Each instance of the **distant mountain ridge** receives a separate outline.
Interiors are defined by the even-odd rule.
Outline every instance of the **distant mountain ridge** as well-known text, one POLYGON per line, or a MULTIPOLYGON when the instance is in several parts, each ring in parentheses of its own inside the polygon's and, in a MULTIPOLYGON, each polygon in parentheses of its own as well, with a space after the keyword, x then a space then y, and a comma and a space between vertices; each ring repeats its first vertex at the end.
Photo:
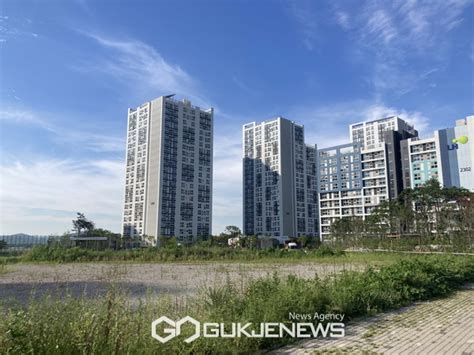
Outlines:
POLYGON ((11 246, 16 245, 28 245, 47 244, 49 237, 50 236, 40 235, 31 235, 24 233, 15 233, 17 234, 5 235, 0 235, 0 240, 4 240, 7 244, 11 246))
POLYGON ((24 233, 14 233, 16 234, 11 234, 7 235, 7 234, 0 235, 0 238, 5 237, 35 237, 39 238, 46 237, 46 238, 50 236, 44 235, 32 235, 24 233))

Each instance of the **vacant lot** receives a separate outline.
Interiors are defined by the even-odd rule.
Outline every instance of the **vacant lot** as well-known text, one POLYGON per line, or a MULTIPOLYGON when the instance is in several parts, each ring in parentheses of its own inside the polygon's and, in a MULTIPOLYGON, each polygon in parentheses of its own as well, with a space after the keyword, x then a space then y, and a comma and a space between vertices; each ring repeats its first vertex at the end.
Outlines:
POLYGON ((166 293, 177 297, 195 294, 202 288, 221 284, 229 280, 243 287, 249 280, 276 273, 280 276, 285 276, 291 274, 310 279, 316 275, 320 277, 346 270, 360 270, 364 268, 363 264, 342 263, 330 264, 312 263, 308 262, 289 264, 241 263, 226 263, 190 264, 186 263, 138 264, 81 263, 61 264, 13 264, 7 266, 5 272, 0 274, 0 299, 8 305, 15 303, 26 303, 30 297, 40 298, 46 295, 57 296, 71 295, 78 296, 96 297, 105 294, 108 288, 114 285, 127 292, 132 299, 138 299, 146 296, 166 293))
MULTIPOLYGON (((181 340, 193 334, 192 327, 184 327, 178 339, 160 345, 150 334, 150 323, 164 314, 173 320, 189 316, 200 322, 248 322, 256 327, 263 322, 288 323, 289 312, 308 313, 343 313, 347 320, 402 307, 413 302, 444 296, 463 285, 474 280, 474 265, 471 258, 447 256, 419 256, 361 272, 342 272, 342 269, 362 269, 367 264, 336 262, 330 263, 298 262, 281 264, 263 263, 242 264, 236 263, 214 263, 118 264, 99 263, 49 264, 8 264, 6 272, 1 276, 3 293, 11 292, 9 302, 19 302, 19 308, 13 307, 0 318, 0 346, 7 353, 82 353, 101 354, 124 353, 163 354, 180 353, 253 353, 292 342, 292 337, 272 338, 243 337, 207 338, 199 337, 189 344, 181 340), (48 293, 61 296, 72 293, 87 296, 78 299, 71 297, 56 299, 41 298, 38 302, 27 302, 32 291, 38 297, 48 293), (168 294, 172 297, 147 297, 145 302, 135 302, 147 294, 147 289, 154 296, 168 294), (128 294, 106 290, 110 285, 116 285, 128 294), (210 287, 205 293, 196 293, 200 287, 210 287), (225 283, 228 278, 233 283, 215 287, 220 283, 225 283), (275 272, 279 277, 267 276, 275 272), (285 278, 289 273, 296 276, 285 278), (322 278, 313 278, 316 273, 322 278)), ((362 335, 375 338, 377 329, 367 329, 362 335)))

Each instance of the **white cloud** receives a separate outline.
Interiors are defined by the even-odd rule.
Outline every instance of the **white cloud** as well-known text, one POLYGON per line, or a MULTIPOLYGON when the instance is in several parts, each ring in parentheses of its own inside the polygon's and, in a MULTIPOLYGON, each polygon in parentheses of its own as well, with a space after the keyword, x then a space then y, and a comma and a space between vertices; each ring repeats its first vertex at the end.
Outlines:
POLYGON ((242 160, 241 133, 240 129, 232 133, 220 134, 216 134, 214 144, 214 168, 213 191, 213 233, 217 234, 224 230, 225 226, 230 224, 240 226, 242 219, 242 160))
POLYGON ((371 13, 368 19, 367 24, 363 27, 362 32, 364 38, 372 38, 372 40, 378 41, 380 40, 386 44, 390 42, 397 34, 397 30, 394 24, 390 15, 385 11, 380 9, 371 13))
POLYGON ((125 144, 124 139, 108 135, 98 134, 94 132, 68 128, 55 124, 43 118, 45 116, 51 116, 51 114, 45 115, 22 109, 14 108, 5 108, 0 111, 0 121, 12 121, 21 124, 25 124, 34 125, 43 129, 53 134, 55 141, 61 143, 70 145, 74 144, 86 149, 98 152, 120 152, 124 150, 125 144))
POLYGON ((335 13, 336 21, 343 29, 348 30, 351 26, 350 21, 350 17, 348 13, 343 11, 336 11, 335 13))
POLYGON ((40 36, 36 33, 32 32, 33 22, 31 19, 21 17, 17 17, 11 18, 8 16, 0 16, 0 36, 3 38, 0 38, 0 42, 6 42, 23 38, 31 37, 36 38, 40 36))
POLYGON ((318 38, 318 23, 316 19, 316 14, 311 6, 311 2, 305 0, 303 1, 295 1, 290 4, 289 12, 291 16, 295 19, 299 26, 302 36, 303 43, 308 50, 312 51, 315 47, 316 42, 318 38))
POLYGON ((428 117, 425 116, 422 112, 416 111, 409 111, 404 109, 400 109, 392 107, 388 107, 384 105, 379 105, 375 104, 368 107, 366 109, 363 113, 364 118, 368 120, 373 120, 385 117, 397 116, 405 120, 414 126, 419 132, 420 136, 425 137, 430 136, 434 133, 430 126, 428 117))
POLYGON ((362 8, 352 9, 355 20, 355 24, 358 28, 358 33, 363 40, 370 40, 375 46, 386 45, 390 46, 392 50, 396 48, 405 51, 409 50, 423 52, 430 46, 439 46, 441 42, 445 40, 446 33, 452 30, 463 21, 463 12, 472 2, 472 0, 453 0, 435 1, 398 0, 389 2, 365 2, 362 8))
POLYGON ((412 111, 388 106, 382 103, 373 103, 361 100, 342 102, 324 106, 308 107, 299 107, 289 111, 288 117, 297 122, 305 124, 305 139, 307 144, 317 144, 319 148, 324 148, 349 142, 349 124, 392 116, 398 116, 406 120, 415 126, 422 136, 433 134, 432 133, 428 118, 422 113, 418 111, 412 111))
POLYGON ((241 89, 247 93, 254 96, 258 94, 259 93, 258 91, 251 88, 247 85, 241 80, 234 75, 233 77, 232 75, 232 81, 241 89))
POLYGON ((199 106, 210 106, 209 101, 202 95, 203 89, 198 85, 197 81, 193 78, 184 70, 180 66, 167 62, 158 51, 150 45, 134 39, 121 40, 94 33, 79 31, 84 35, 96 41, 102 48, 107 49, 106 53, 96 54, 91 63, 85 65, 80 69, 99 71, 129 83, 133 83, 134 88, 149 99, 150 92, 160 95, 171 94, 177 94, 186 97, 199 106))
POLYGON ((0 196, 0 223, 1 227, 0 234, 5 234, 21 232, 36 234, 62 233, 71 228, 71 221, 79 210, 95 221, 98 227, 106 228, 116 232, 120 231, 120 227, 124 180, 124 169, 122 161, 108 160, 74 161, 45 158, 30 162, 22 162, 18 161, 12 164, 5 164, 1 165, 0 196))
POLYGON ((354 52, 358 55, 353 55, 354 60, 372 63, 373 70, 369 82, 373 85, 376 97, 379 98, 386 94, 402 96, 422 86, 423 74, 425 67, 414 67, 410 64, 417 60, 421 60, 433 67, 442 67, 450 54, 450 38, 447 34, 464 21, 464 12, 473 1, 469 0, 424 1, 408 0, 397 0, 395 1, 366 1, 355 7, 345 3, 340 3, 334 8, 333 15, 340 27, 346 31, 349 37, 354 44, 354 52), (344 20, 340 20, 341 13, 345 13, 351 19, 349 27, 344 20))

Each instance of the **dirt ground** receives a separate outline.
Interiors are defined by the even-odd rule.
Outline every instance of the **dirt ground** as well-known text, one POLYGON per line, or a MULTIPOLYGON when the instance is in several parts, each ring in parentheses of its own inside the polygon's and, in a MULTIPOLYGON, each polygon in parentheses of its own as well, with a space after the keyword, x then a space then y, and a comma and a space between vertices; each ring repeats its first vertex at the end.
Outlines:
POLYGON ((94 298, 105 294, 111 285, 115 285, 126 292, 133 299, 139 299, 150 295, 169 294, 175 296, 184 296, 196 294, 202 288, 221 284, 229 280, 242 288, 249 280, 276 273, 282 277, 292 274, 307 278, 317 275, 321 277, 344 270, 355 270, 363 267, 350 264, 319 264, 306 262, 288 264, 210 263, 190 264, 178 263, 146 264, 111 264, 89 263, 54 264, 22 264, 8 265, 6 271, 0 275, 0 303, 7 307, 13 304, 26 304, 30 298, 39 298, 49 295, 56 297, 62 297, 66 295, 72 295, 76 297, 84 296, 94 298))

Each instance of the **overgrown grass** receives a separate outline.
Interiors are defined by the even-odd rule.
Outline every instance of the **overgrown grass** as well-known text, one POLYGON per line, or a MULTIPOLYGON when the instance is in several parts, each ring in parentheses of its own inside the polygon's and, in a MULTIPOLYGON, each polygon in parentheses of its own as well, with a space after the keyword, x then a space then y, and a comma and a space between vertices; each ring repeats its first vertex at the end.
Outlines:
POLYGON ((363 248, 371 250, 382 249, 396 251, 427 251, 450 252, 468 253, 473 252, 473 242, 472 237, 467 234, 455 234, 457 235, 435 236, 421 236, 407 235, 397 238, 357 236, 351 236, 348 238, 339 238, 335 244, 342 249, 359 248, 363 248))
POLYGON ((105 250, 101 251, 89 249, 40 246, 35 247, 21 255, 17 260, 27 262, 78 262, 101 261, 121 261, 144 262, 170 262, 183 261, 188 262, 211 261, 244 261, 265 259, 284 260, 301 260, 324 257, 343 256, 344 252, 338 249, 327 247, 323 247, 317 250, 309 250, 257 249, 235 249, 224 247, 206 247, 195 245, 193 246, 183 246, 172 248, 151 248, 128 250, 105 250))
POLYGON ((26 308, 10 309, 0 321, 0 352, 10 354, 108 354, 127 353, 131 354, 234 353, 249 353, 294 341, 290 338, 199 338, 188 345, 182 340, 191 334, 189 329, 185 328, 183 335, 164 344, 158 342, 150 336, 150 325, 153 320, 163 315, 176 319, 189 315, 198 320, 208 322, 240 322, 258 324, 262 322, 289 322, 288 313, 344 313, 347 319, 370 314, 406 305, 412 302, 446 295, 464 283, 474 281, 474 259, 469 257, 423 256, 399 261, 393 265, 385 266, 377 270, 370 268, 363 272, 344 272, 333 277, 306 279, 291 276, 284 280, 274 276, 252 281, 243 291, 230 282, 221 287, 210 287, 198 296, 182 304, 169 298, 151 299, 138 305, 129 303, 125 295, 112 288, 107 296, 97 301, 78 299, 32 301, 26 308))
POLYGON ((410 255, 379 253, 346 253, 337 248, 322 245, 318 250, 294 250, 272 249, 265 250, 253 249, 235 249, 220 247, 205 247, 195 246, 172 248, 151 248, 132 250, 121 250, 117 251, 111 250, 100 251, 88 249, 39 246, 32 249, 17 257, 0 258, 0 263, 9 263, 28 262, 36 263, 40 262, 55 263, 88 262, 107 262, 152 263, 156 262, 165 263, 181 262, 186 263, 226 262, 279 263, 311 262, 322 263, 335 263, 339 264, 350 263, 373 264, 377 265, 390 264, 402 258, 410 258, 410 255))

